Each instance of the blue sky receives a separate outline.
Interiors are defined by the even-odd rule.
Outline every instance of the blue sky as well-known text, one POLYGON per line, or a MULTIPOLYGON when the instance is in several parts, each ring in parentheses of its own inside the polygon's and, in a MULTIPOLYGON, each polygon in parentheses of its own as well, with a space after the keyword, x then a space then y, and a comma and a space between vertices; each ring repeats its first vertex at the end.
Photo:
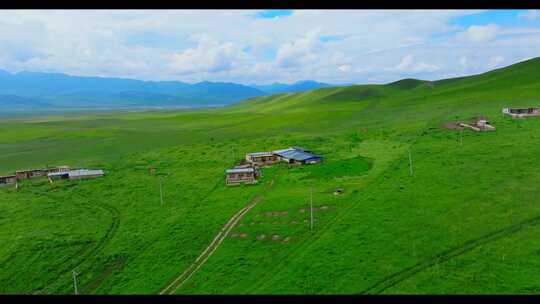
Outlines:
POLYGON ((280 17, 292 15, 293 11, 294 10, 263 10, 255 13, 256 18, 269 19, 280 17))
POLYGON ((504 10, 500 9, 498 10, 486 10, 486 11, 474 14, 461 16, 453 19, 451 22, 453 24, 468 27, 472 25, 485 25, 491 23, 495 23, 502 26, 512 26, 524 22, 524 19, 518 16, 527 12, 527 10, 504 10))
POLYGON ((149 80, 218 81, 253 83, 294 82, 307 79, 333 83, 383 83, 411 77, 430 80, 476 74, 531 58, 540 56, 540 11, 536 10, 261 10, 115 10, 81 11, 73 10, 49 11, 29 10, 15 11, 8 10, 0 12, 0 68, 12 72, 24 71, 57 72, 75 75, 119 77, 149 80))

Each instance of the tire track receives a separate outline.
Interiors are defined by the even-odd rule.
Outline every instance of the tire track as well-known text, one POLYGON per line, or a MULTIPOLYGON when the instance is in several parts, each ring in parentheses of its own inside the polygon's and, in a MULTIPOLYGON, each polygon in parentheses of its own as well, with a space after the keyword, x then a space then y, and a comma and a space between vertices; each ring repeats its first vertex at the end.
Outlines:
POLYGON ((467 241, 463 245, 446 250, 434 256, 384 278, 361 292, 361 294, 378 294, 404 281, 420 272, 440 263, 443 263, 468 252, 480 246, 500 239, 520 231, 524 228, 528 226, 536 225, 540 223, 540 215, 521 222, 489 233, 479 238, 467 241))
POLYGON ((68 265, 64 267, 58 272, 59 274, 56 278, 52 279, 47 283, 45 287, 34 292, 33 294, 40 294, 45 291, 58 281, 67 273, 71 270, 77 268, 83 263, 92 255, 101 249, 109 240, 113 238, 117 231, 120 223, 120 218, 119 220, 120 213, 118 209, 112 206, 105 204, 100 203, 96 203, 97 206, 105 210, 111 214, 112 222, 108 228, 105 234, 102 238, 97 241, 93 247, 88 247, 80 253, 81 258, 73 265, 68 265))
POLYGON ((181 274, 177 277, 166 287, 160 292, 160 295, 165 294, 173 294, 186 282, 193 276, 196 272, 208 259, 215 251, 242 217, 259 202, 262 200, 262 196, 257 196, 246 206, 234 215, 223 227, 210 244, 188 268, 181 274))

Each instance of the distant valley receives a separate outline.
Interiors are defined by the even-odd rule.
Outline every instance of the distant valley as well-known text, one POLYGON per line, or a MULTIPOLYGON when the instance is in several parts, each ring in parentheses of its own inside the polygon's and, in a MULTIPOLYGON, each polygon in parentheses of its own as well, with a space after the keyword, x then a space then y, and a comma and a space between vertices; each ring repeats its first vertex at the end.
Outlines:
POLYGON ((0 111, 5 112, 13 111, 52 110, 145 108, 187 108, 225 106, 245 99, 279 93, 300 92, 334 85, 312 81, 301 81, 291 84, 276 83, 265 85, 245 85, 227 82, 202 82, 191 84, 178 81, 146 81, 116 78, 72 76, 58 73, 20 72, 14 74, 0 70, 0 111))

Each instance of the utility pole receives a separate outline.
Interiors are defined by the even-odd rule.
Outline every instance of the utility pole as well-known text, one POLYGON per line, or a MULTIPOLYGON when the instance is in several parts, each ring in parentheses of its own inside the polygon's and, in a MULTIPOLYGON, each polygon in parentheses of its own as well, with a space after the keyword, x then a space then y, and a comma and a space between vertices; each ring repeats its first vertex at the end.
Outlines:
POLYGON ((409 166, 410 176, 414 175, 413 174, 412 159, 411 153, 409 148, 408 154, 409 156, 409 166))
POLYGON ((75 295, 78 295, 77 281, 77 277, 78 273, 74 270, 73 269, 72 273, 74 284, 75 295))
POLYGON ((313 230, 313 187, 311 187, 310 190, 310 205, 311 213, 310 211, 311 217, 310 229, 313 230))
POLYGON ((160 192, 160 196, 161 206, 163 206, 163 200, 162 185, 162 180, 160 176, 159 180, 160 192))

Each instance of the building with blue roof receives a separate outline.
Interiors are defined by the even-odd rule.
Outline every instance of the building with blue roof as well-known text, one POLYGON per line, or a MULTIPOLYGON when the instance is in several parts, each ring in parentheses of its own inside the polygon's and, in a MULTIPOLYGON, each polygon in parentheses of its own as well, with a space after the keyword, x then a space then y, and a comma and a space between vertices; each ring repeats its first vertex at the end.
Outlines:
POLYGON ((291 147, 287 149, 273 151, 274 154, 280 157, 280 159, 287 162, 291 164, 310 164, 317 163, 322 161, 322 157, 314 154, 302 148, 296 147, 291 147))

